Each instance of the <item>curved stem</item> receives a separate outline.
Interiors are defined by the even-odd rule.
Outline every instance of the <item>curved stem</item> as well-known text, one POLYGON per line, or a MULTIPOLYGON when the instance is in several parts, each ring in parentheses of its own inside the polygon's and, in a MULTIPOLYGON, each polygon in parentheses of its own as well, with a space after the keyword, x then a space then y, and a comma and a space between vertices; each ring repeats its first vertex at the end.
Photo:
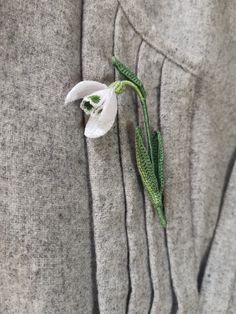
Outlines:
POLYGON ((141 92, 137 86, 131 82, 127 80, 121 81, 121 82, 123 86, 128 86, 133 88, 137 94, 140 100, 142 108, 144 118, 145 134, 146 139, 148 148, 148 150, 152 164, 154 165, 154 159, 153 155, 152 142, 150 129, 150 125, 147 107, 146 100, 145 96, 144 98, 141 92))

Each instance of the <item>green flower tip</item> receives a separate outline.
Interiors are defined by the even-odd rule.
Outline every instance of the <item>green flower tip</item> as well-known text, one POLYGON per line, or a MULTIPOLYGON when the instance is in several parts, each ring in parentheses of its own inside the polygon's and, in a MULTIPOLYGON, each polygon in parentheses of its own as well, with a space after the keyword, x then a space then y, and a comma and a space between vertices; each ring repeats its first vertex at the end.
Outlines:
POLYGON ((90 102, 86 101, 83 103, 83 107, 88 111, 90 111, 94 108, 93 107, 90 102))
POLYGON ((96 104, 99 103, 100 99, 101 101, 101 97, 97 95, 92 95, 87 98, 91 99, 92 102, 96 104))
POLYGON ((85 112, 85 113, 90 114, 92 110, 98 107, 99 105, 99 101, 100 103, 101 97, 98 95, 91 95, 86 97, 85 97, 80 106, 85 112))

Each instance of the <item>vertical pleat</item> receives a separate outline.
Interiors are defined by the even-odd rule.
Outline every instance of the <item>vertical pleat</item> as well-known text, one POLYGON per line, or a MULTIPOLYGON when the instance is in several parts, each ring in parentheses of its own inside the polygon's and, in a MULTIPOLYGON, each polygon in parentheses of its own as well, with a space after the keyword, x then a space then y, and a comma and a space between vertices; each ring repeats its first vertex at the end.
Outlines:
POLYGON ((206 69, 203 75, 197 80, 194 104, 195 109, 193 122, 192 135, 192 152, 191 156, 192 170, 192 207, 194 226, 194 234, 196 251, 197 265, 199 269, 199 290, 201 289, 201 285, 209 253, 209 249, 217 222, 219 216, 222 209, 222 201, 228 179, 227 170, 228 165, 236 140, 236 112, 235 107, 236 91, 235 87, 236 73, 235 53, 236 49, 235 39, 235 22, 236 2, 232 1, 227 3, 219 2, 211 8, 208 29, 211 33, 209 37, 214 39, 209 41, 206 51, 206 69))
POLYGON ((166 179, 165 198, 165 209, 168 223, 167 228, 167 240, 173 284, 174 289, 177 299, 179 313, 196 313, 198 301, 198 297, 196 281, 195 251, 194 246, 190 197, 190 159, 191 131, 191 114, 192 110, 193 94, 195 79, 188 73, 168 60, 166 60, 163 67, 162 76, 160 105, 161 119, 161 126, 164 138, 165 160, 165 175, 166 179))
MULTIPOLYGON (((126 206, 120 157, 120 151, 117 130, 117 123, 104 137, 96 139, 87 140, 88 155, 92 202, 94 234, 94 241, 96 256, 96 276, 99 308, 101 313, 105 314, 116 313, 126 313, 130 289, 128 241, 126 223, 126 206)), ((108 1, 86 1, 84 3, 83 26, 86 31, 83 35, 82 47, 83 63, 83 79, 98 80, 110 84, 114 79, 114 70, 111 64, 111 59, 113 52, 114 25, 117 11, 117 3, 108 1)))
MULTIPOLYGON (((150 266, 153 292, 151 308, 150 309, 150 313, 169 313, 172 305, 172 294, 170 286, 169 268, 166 248, 164 231, 159 223, 157 215, 150 203, 146 195, 145 202, 145 208, 146 226, 148 239, 150 266)), ((148 109, 150 118, 150 122, 153 129, 156 131, 159 123, 160 93, 161 74, 164 57, 159 54, 147 44, 143 42, 140 48, 137 71, 138 75, 142 80, 148 93, 147 98, 148 109)), ((143 125, 143 117, 142 112, 139 108, 139 115, 140 125, 143 125)))
MULTIPOLYGON (((151 288, 151 281, 149 269, 148 251, 144 211, 144 203, 143 196, 136 168, 134 144, 134 131, 137 124, 137 104, 134 91, 126 91, 124 94, 119 96, 119 113, 118 117, 120 144, 120 148, 124 185, 126 201, 126 221, 128 234, 129 250, 129 268, 131 284, 131 289, 128 307, 128 313, 148 313, 150 308, 152 291, 151 288)), ((141 42, 140 38, 129 25, 126 18, 120 8, 117 15, 115 27, 114 48, 115 55, 117 56, 135 72, 137 56, 141 42)))
POLYGON ((236 230, 235 226, 236 222, 236 215, 235 211, 236 201, 236 195, 235 191, 236 187, 236 168, 234 165, 226 194, 220 219, 217 227, 204 276, 202 285, 200 301, 200 313, 226 313, 229 305, 232 293, 234 290, 234 284, 236 273, 236 247, 235 243, 236 235, 236 230))

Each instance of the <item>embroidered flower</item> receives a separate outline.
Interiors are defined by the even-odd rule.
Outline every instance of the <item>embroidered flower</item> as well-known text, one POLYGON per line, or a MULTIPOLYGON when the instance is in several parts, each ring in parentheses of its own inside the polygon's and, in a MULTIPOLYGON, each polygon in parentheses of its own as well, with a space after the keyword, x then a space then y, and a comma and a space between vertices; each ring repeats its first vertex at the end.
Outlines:
POLYGON ((101 83, 94 81, 83 81, 74 86, 65 99, 66 104, 81 98, 82 100, 80 107, 89 117, 88 121, 86 125, 84 135, 90 138, 97 138, 102 136, 110 130, 114 123, 117 112, 117 102, 116 95, 124 93, 127 87, 133 88, 140 101, 143 113, 144 127, 144 131, 145 141, 143 137, 142 128, 136 126, 135 133, 135 148, 137 167, 143 183, 144 187, 148 193, 151 202, 157 213, 161 225, 165 228, 167 224, 163 208, 164 174, 164 157, 162 137, 160 131, 151 132, 146 97, 146 92, 142 82, 133 72, 115 57, 112 57, 112 63, 125 80, 115 81, 109 87, 101 83))
POLYGON ((86 137, 93 138, 97 138, 102 136, 110 130, 114 123, 116 117, 117 111, 117 100, 114 86, 107 87, 107 85, 94 81, 82 81, 73 87, 66 97, 65 103, 67 103, 83 98, 80 107, 89 117, 88 121, 86 125, 84 133, 86 137))

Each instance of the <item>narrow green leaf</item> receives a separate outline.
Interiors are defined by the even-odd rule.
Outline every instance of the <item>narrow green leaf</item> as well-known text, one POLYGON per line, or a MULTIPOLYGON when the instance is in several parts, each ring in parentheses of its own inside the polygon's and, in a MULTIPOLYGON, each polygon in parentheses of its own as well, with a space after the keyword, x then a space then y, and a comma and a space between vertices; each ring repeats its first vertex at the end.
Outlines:
POLYGON ((158 176, 160 184, 160 192, 163 193, 164 189, 164 180, 165 182, 164 175, 164 150, 163 139, 160 131, 157 131, 158 143, 158 176))
POLYGON ((166 220, 163 211, 162 200, 162 196, 158 189, 158 182, 156 177, 154 168, 152 164, 148 153, 144 145, 142 136, 142 132, 140 128, 136 128, 135 135, 135 139, 136 159, 137 165, 144 187, 147 191, 151 202, 157 212, 159 218, 160 224, 164 227, 166 227, 166 220))
MULTIPOLYGON (((163 200, 164 184, 164 157, 163 140, 160 131, 158 131, 153 133, 152 142, 153 147, 154 163, 155 174, 157 178, 158 182, 159 192, 160 190, 161 199, 163 200)), ((163 202, 162 203, 161 208, 162 212, 164 212, 163 206, 163 202)))
POLYGON ((164 190, 164 152, 162 135, 161 135, 160 131, 155 132, 153 133, 152 140, 153 150, 154 160, 154 164, 155 174, 157 178, 158 182, 158 186, 161 193, 162 194, 164 190))
POLYGON ((160 131, 157 131, 158 147, 158 177, 160 192, 163 193, 164 189, 164 152, 163 139, 160 131))
POLYGON ((154 168, 152 164, 148 153, 144 145, 142 136, 142 132, 140 128, 136 128, 135 135, 136 160, 139 171, 144 184, 147 188, 148 192, 154 192, 158 191, 158 184, 157 179, 155 175, 154 168))
POLYGON ((142 94, 142 95, 145 99, 146 96, 146 93, 143 84, 139 78, 127 67, 122 63, 115 57, 113 55, 112 59, 112 63, 119 72, 122 75, 128 80, 135 84, 139 89, 142 94))
POLYGON ((158 178, 158 138, 156 130, 154 133, 153 131, 152 140, 152 147, 153 151, 154 167, 155 173, 157 180, 158 178))

